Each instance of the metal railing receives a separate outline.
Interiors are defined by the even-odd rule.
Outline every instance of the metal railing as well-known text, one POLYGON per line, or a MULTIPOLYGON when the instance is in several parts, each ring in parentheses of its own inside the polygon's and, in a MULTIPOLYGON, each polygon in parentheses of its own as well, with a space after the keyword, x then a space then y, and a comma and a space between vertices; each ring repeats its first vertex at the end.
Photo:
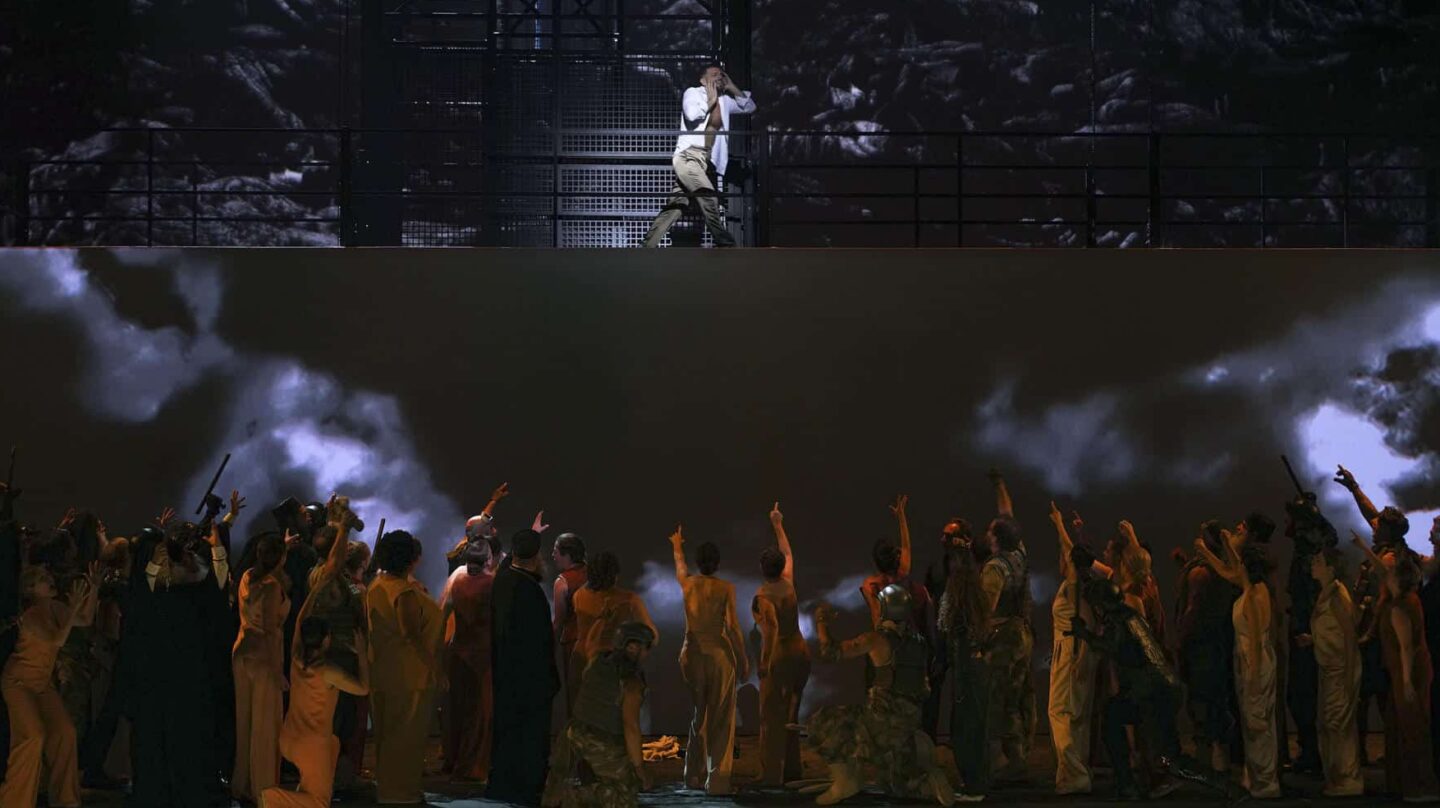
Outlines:
MULTIPOLYGON (((760 246, 1440 246, 1440 137, 1433 135, 1286 133, 861 132, 827 131, 738 131, 731 133, 732 181, 724 188, 728 217, 744 243, 760 246)), ((670 191, 673 131, 654 129, 546 129, 549 150, 487 148, 476 129, 252 129, 248 128, 107 129, 65 155, 8 164, 10 240, 18 244, 202 244, 225 245, 471 244, 529 246, 627 246, 635 243, 670 191)), ((699 222, 691 216, 676 238, 699 244, 699 222)))

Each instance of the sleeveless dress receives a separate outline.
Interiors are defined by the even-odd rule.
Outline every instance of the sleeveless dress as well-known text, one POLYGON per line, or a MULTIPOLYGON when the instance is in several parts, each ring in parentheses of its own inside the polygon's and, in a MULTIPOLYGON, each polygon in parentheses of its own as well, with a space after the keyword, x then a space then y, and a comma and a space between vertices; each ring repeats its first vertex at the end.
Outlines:
POLYGON ((1262 627, 1258 643, 1250 642, 1251 630, 1244 616, 1244 608, 1251 598, 1268 596, 1253 586, 1237 599, 1232 609, 1232 619, 1235 629, 1235 676, 1243 736, 1245 763, 1244 784, 1253 798, 1278 798, 1281 794, 1278 768, 1276 706, 1277 663, 1270 625, 1262 627), (1251 644, 1258 644, 1260 651, 1259 659, 1251 659, 1251 644))
POLYGON ((568 681, 581 682, 584 671, 591 661, 600 654, 613 648, 614 634, 623 623, 633 621, 644 622, 655 631, 658 645, 659 633, 649 615, 642 600, 636 593, 615 587, 600 591, 585 585, 573 594, 571 603, 576 625, 576 640, 571 658, 568 681))
POLYGON ((290 599, 286 593, 288 586, 280 570, 260 578, 252 568, 243 575, 239 589, 240 630, 233 647, 232 661, 235 683, 236 751, 231 789, 236 797, 257 801, 262 792, 278 784, 280 768, 279 737, 284 708, 284 691, 281 684, 285 661, 285 622, 290 613, 290 599))
POLYGON ((493 706, 491 663, 492 644, 491 615, 491 593, 495 577, 487 573, 472 576, 463 565, 452 577, 446 595, 453 610, 454 632, 449 642, 446 657, 449 685, 448 695, 450 764, 456 777, 482 781, 488 778, 492 738, 493 706))
POLYGON ((1053 642, 1048 709, 1052 741, 1056 757, 1055 789, 1057 794, 1089 793, 1092 787, 1089 759, 1091 735, 1091 715, 1096 676, 1096 658, 1081 641, 1063 635, 1072 628, 1072 620, 1079 610, 1090 624, 1094 622, 1080 598, 1076 581, 1062 580, 1052 603, 1053 642))

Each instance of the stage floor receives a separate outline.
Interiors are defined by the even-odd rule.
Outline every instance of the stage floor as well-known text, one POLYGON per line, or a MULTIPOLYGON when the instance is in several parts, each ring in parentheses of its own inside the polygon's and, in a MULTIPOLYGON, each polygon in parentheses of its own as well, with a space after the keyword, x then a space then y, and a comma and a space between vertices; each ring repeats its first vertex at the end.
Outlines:
MULTIPOLYGON (((812 799, 783 791, 758 789, 750 786, 758 775, 754 736, 739 738, 740 755, 735 764, 734 778, 739 793, 731 798, 712 798, 700 792, 680 790, 682 760, 674 759, 651 764, 653 779, 660 786, 640 796, 641 806, 685 806, 689 808, 736 805, 747 806, 811 805, 812 799)), ((1010 805, 1061 804, 1072 806, 1108 805, 1112 802, 1108 772, 1102 772, 1094 796, 1054 796, 1048 779, 1054 770, 1054 758, 1046 736, 1038 736, 1031 759, 1031 770, 1036 775, 1030 783, 1000 787, 984 802, 1010 805)), ((483 786, 451 783, 438 772, 439 749, 436 741, 427 757, 426 793, 429 805, 463 808, 503 805, 480 798, 483 786)), ((1320 780, 1311 776, 1286 774, 1283 779, 1286 792, 1283 800, 1265 802, 1270 805, 1305 804, 1322 797, 1320 780)), ((1224 802, 1219 795, 1188 784, 1163 800, 1169 805, 1200 805, 1224 802)), ((84 805, 90 807, 121 808, 124 794, 116 792, 85 792, 84 805)), ((918 805, 914 802, 896 803, 877 793, 865 793, 844 804, 870 807, 897 804, 918 805)), ((1378 799, 1383 785, 1383 771, 1373 765, 1364 771, 1370 800, 1378 799)), ((804 763, 807 777, 819 777, 825 772, 822 763, 807 751, 804 763)), ((1368 742, 1372 760, 1382 754, 1383 736, 1373 733, 1368 742)), ((368 798, 336 801, 337 805, 367 808, 376 804, 368 798)), ((949 748, 942 747, 941 754, 949 764, 949 748)))

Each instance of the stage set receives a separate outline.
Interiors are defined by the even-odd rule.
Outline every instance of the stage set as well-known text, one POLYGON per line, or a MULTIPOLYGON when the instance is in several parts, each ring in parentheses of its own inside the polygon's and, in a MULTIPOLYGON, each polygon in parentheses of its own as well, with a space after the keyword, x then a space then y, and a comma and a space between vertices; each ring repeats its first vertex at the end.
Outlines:
POLYGON ((1387 798, 1440 803, 1440 248, 1440 134, 1425 116, 1440 85, 1440 9, 1416 1, 1196 0, 240 0, 69 4, 0 0, 9 35, 0 51, 0 448, 11 447, 0 502, 0 808, 394 805, 657 806, 1300 801, 1387 798))

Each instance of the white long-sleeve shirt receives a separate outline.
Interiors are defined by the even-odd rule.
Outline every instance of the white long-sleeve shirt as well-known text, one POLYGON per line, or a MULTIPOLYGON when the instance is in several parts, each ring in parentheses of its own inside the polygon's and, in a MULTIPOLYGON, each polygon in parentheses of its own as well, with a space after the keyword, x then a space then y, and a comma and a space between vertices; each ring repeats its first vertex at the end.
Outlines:
MULTIPOLYGON (((693 86, 685 91, 682 101, 682 128, 694 134, 684 134, 678 137, 675 150, 676 154, 693 147, 705 148, 705 123, 709 110, 707 91, 703 86, 693 86)), ((728 162, 728 138, 724 133, 730 129, 730 117, 732 113, 752 113, 756 108, 749 91, 744 91, 739 99, 721 93, 717 100, 721 115, 721 127, 714 140, 710 155, 711 162, 718 174, 724 176, 728 162)))

